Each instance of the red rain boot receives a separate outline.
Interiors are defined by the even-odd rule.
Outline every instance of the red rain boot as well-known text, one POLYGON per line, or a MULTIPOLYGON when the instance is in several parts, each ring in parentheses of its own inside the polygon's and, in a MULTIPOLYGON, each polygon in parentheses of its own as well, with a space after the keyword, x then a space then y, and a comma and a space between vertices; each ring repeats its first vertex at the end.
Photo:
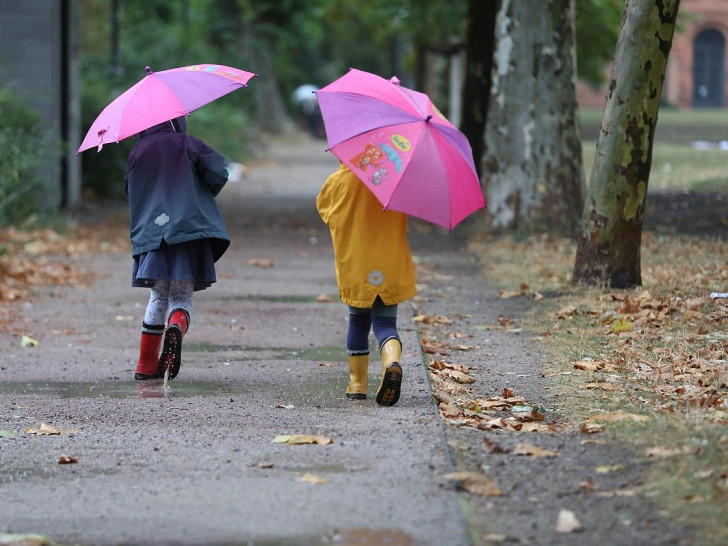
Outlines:
POLYGON ((163 378, 165 370, 169 370, 169 380, 173 379, 178 375, 181 364, 181 358, 182 340, 188 329, 189 325, 189 314, 184 309, 175 309, 170 313, 164 338, 164 346, 157 367, 157 374, 163 378))
POLYGON ((137 380, 142 380, 153 379, 157 377, 159 350, 161 345, 164 329, 164 325, 150 325, 143 323, 140 346, 140 353, 134 377, 137 380))

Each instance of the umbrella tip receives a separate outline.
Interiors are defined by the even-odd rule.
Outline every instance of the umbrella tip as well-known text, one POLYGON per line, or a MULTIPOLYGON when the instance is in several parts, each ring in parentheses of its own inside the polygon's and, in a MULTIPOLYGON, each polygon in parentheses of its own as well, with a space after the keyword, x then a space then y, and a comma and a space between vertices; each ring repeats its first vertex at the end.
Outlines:
POLYGON ((147 75, 153 74, 152 73, 152 69, 148 66, 145 67, 145 68, 147 75))
POLYGON ((424 121, 427 123, 432 119, 433 115, 431 114, 427 115, 427 116, 424 121))
POLYGON ((401 82, 400 81, 396 76, 393 76, 388 80, 395 85, 400 85, 401 82))

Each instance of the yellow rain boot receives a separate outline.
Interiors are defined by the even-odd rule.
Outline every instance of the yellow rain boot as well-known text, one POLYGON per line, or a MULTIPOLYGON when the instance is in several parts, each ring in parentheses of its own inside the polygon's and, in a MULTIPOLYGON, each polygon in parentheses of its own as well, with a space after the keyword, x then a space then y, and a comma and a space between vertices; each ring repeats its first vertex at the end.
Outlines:
POLYGON ((403 374, 400 362, 401 352, 402 348, 400 340, 396 338, 391 338, 384 343, 380 349, 382 362, 382 378, 377 392, 376 399, 377 404, 387 406, 392 406, 396 404, 400 397, 401 383, 403 374))
POLYGON ((350 399, 361 400, 366 399, 368 383, 368 370, 369 354, 362 355, 352 355, 348 356, 350 372, 350 379, 349 384, 346 390, 346 396, 350 399))

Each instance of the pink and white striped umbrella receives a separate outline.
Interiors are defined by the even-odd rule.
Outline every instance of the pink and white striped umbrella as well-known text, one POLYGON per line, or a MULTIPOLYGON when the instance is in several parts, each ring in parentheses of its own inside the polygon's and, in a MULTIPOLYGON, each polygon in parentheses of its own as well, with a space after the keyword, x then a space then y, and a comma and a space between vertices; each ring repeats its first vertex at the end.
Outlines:
POLYGON ((386 209, 396 210, 434 223, 450 230, 471 213, 486 206, 475 168, 471 147, 465 136, 441 114, 426 94, 401 86, 396 78, 388 80, 367 72, 351 69, 347 74, 316 92, 326 131, 330 151, 356 174, 386 209))
POLYGON ((99 152, 105 144, 119 141, 165 121, 189 114, 193 111, 243 86, 256 74, 227 66, 210 64, 199 64, 155 72, 148 67, 146 76, 109 104, 94 121, 79 148, 76 154, 95 146, 99 152))

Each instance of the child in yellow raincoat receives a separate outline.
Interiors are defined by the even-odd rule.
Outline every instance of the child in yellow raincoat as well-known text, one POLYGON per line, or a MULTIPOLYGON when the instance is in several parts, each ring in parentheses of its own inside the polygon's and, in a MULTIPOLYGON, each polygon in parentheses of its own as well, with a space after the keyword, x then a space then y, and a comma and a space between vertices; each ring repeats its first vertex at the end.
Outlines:
POLYGON ((335 254, 335 267, 340 299, 349 306, 349 321, 346 344, 350 370, 350 379, 345 395, 351 399, 366 399, 368 385, 369 333, 371 328, 378 343, 382 361, 382 375, 375 399, 379 405, 392 406, 399 400, 403 373, 400 360, 402 348, 397 329, 397 306, 416 294, 414 266, 407 240, 407 215, 394 211, 386 211, 375 197, 347 166, 341 164, 338 170, 328 177, 317 198, 317 207, 322 220, 329 226, 335 254))

